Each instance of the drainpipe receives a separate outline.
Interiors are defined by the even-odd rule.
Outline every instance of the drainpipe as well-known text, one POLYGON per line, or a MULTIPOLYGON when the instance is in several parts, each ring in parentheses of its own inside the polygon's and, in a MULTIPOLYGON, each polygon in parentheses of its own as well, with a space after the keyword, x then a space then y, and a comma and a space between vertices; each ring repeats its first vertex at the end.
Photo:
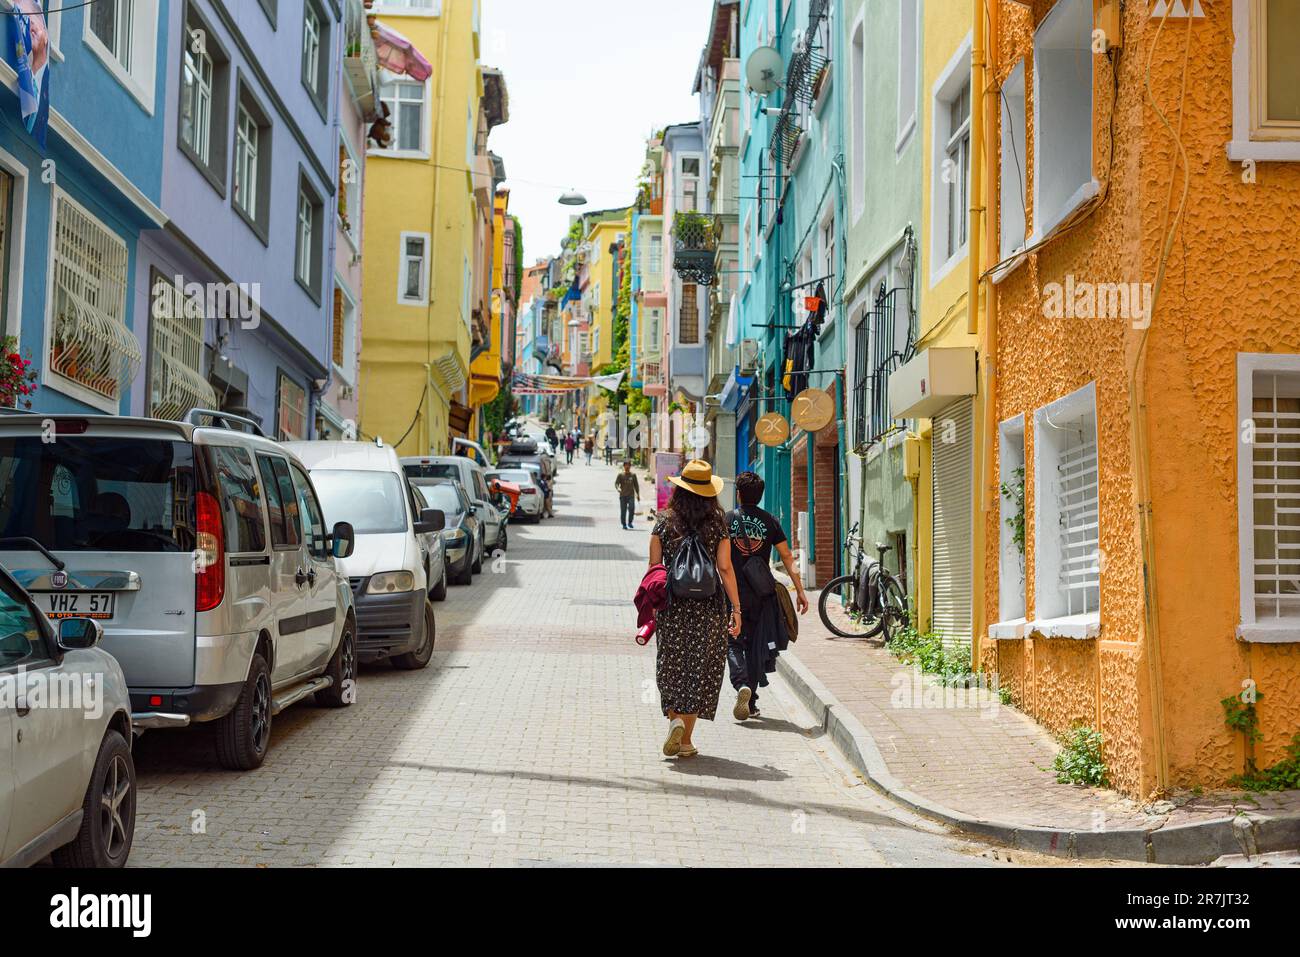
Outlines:
MULTIPOLYGON (((968 265, 967 332, 972 335, 979 334, 981 267, 984 248, 982 233, 985 227, 985 126, 987 78, 987 63, 984 6, 982 0, 973 3, 973 35, 971 77, 972 104, 971 115, 971 159, 970 182, 971 186, 968 265), (974 107, 976 90, 979 97, 979 109, 974 107)), ((972 665, 977 666, 980 659, 980 648, 986 628, 984 595, 982 587, 973 597, 972 665)), ((985 495, 981 494, 979 504, 971 503, 974 512, 971 557, 973 565, 983 562, 983 527, 985 495)), ((991 400, 987 390, 988 370, 987 354, 977 351, 977 356, 983 355, 986 386, 982 399, 983 421, 987 423, 991 400)), ((982 490, 987 479, 987 445, 983 441, 979 447, 980 486, 982 490)), ((972 567, 973 580, 979 578, 972 567)))

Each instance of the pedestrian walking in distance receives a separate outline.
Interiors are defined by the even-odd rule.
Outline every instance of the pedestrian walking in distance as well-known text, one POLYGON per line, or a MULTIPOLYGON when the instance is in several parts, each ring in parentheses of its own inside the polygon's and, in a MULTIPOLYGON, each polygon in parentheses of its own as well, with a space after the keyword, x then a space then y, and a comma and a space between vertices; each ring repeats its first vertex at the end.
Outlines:
POLYGON ((633 473, 631 462, 624 461, 621 471, 616 475, 614 484, 619 496, 620 506, 620 519, 623 529, 632 529, 636 513, 636 505, 639 500, 639 478, 633 473))
POLYGON ((777 655, 788 647, 789 635, 775 590, 784 586, 776 581, 770 569, 771 552, 775 548, 796 589, 798 614, 807 614, 809 603, 784 530, 776 517, 758 506, 766 484, 755 472, 747 471, 737 477, 735 485, 739 505, 727 517, 731 558, 738 587, 744 629, 728 643, 727 656, 730 681, 737 694, 733 715, 738 721, 758 716, 758 688, 768 686, 767 675, 775 671, 777 655))
POLYGON ((565 435, 564 442, 564 447, 566 455, 566 464, 573 464, 574 454, 576 446, 576 441, 574 435, 570 433, 565 435))
POLYGON ((715 573, 722 585, 707 597, 695 598, 672 595, 667 606, 655 615, 655 633, 657 640, 656 677, 663 713, 670 723, 662 751, 667 756, 692 757, 698 753, 692 738, 697 719, 714 720, 724 675, 728 636, 738 636, 742 629, 741 610, 724 516, 717 499, 723 485, 707 462, 696 460, 687 464, 680 475, 668 479, 676 486, 652 533, 649 558, 651 567, 663 563, 669 570, 669 590, 673 588, 674 561, 682 549, 699 547, 715 566, 706 572, 715 573))
POLYGON ((585 438, 583 447, 586 458, 586 463, 589 467, 592 463, 592 458, 594 453, 595 443, 594 437, 589 435, 585 438))

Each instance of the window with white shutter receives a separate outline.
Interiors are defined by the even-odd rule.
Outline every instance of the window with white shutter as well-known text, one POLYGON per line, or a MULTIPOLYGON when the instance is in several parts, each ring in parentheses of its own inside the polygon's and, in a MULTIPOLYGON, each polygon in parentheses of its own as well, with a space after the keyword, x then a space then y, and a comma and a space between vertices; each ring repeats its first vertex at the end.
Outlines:
POLYGON ((150 360, 149 367, 149 417, 180 420, 193 408, 216 408, 216 394, 202 374, 203 344, 203 303, 198 297, 188 295, 172 281, 155 272, 151 286, 150 360))
POLYGON ((116 412, 118 402, 138 371, 143 357, 136 339, 126 325, 125 315, 129 257, 125 242, 69 196, 56 188, 55 200, 50 333, 47 365, 50 372, 72 386, 68 391, 106 411, 116 412))
POLYGON ((1252 503, 1253 557, 1252 570, 1255 621, 1274 619, 1293 619, 1300 623, 1300 375, 1267 372, 1254 375, 1252 408, 1253 440, 1250 450, 1253 483, 1248 491, 1252 503))
POLYGON ((1039 620, 1099 617, 1099 588, 1100 582, 1098 462, 1095 387, 1091 384, 1035 412, 1035 510, 1035 613, 1039 620))

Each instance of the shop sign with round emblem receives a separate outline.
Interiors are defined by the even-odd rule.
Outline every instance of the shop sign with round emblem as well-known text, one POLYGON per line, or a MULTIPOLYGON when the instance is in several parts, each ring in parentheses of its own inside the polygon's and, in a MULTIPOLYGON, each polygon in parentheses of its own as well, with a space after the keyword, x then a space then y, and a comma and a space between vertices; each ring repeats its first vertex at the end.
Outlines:
POLYGON ((833 420, 835 412, 835 403, 833 398, 823 390, 809 387, 793 399, 791 419, 795 425, 807 432, 814 433, 824 428, 833 420))
POLYGON ((759 441, 766 446, 773 447, 783 444, 790 435, 790 426, 784 416, 776 412, 768 412, 758 419, 755 426, 755 433, 759 441))

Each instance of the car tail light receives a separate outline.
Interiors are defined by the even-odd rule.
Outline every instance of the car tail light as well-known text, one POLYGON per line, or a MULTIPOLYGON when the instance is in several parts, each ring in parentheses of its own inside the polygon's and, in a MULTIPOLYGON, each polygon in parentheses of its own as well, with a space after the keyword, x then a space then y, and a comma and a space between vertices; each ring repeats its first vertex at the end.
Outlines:
POLYGON ((197 492, 196 497, 196 521, 197 531, 194 569, 196 573, 196 612, 209 611, 219 606, 224 596, 224 539, 220 508, 215 497, 209 492, 197 492))
POLYGON ((532 495, 537 494, 537 490, 532 488, 525 488, 521 490, 521 495, 532 495))

